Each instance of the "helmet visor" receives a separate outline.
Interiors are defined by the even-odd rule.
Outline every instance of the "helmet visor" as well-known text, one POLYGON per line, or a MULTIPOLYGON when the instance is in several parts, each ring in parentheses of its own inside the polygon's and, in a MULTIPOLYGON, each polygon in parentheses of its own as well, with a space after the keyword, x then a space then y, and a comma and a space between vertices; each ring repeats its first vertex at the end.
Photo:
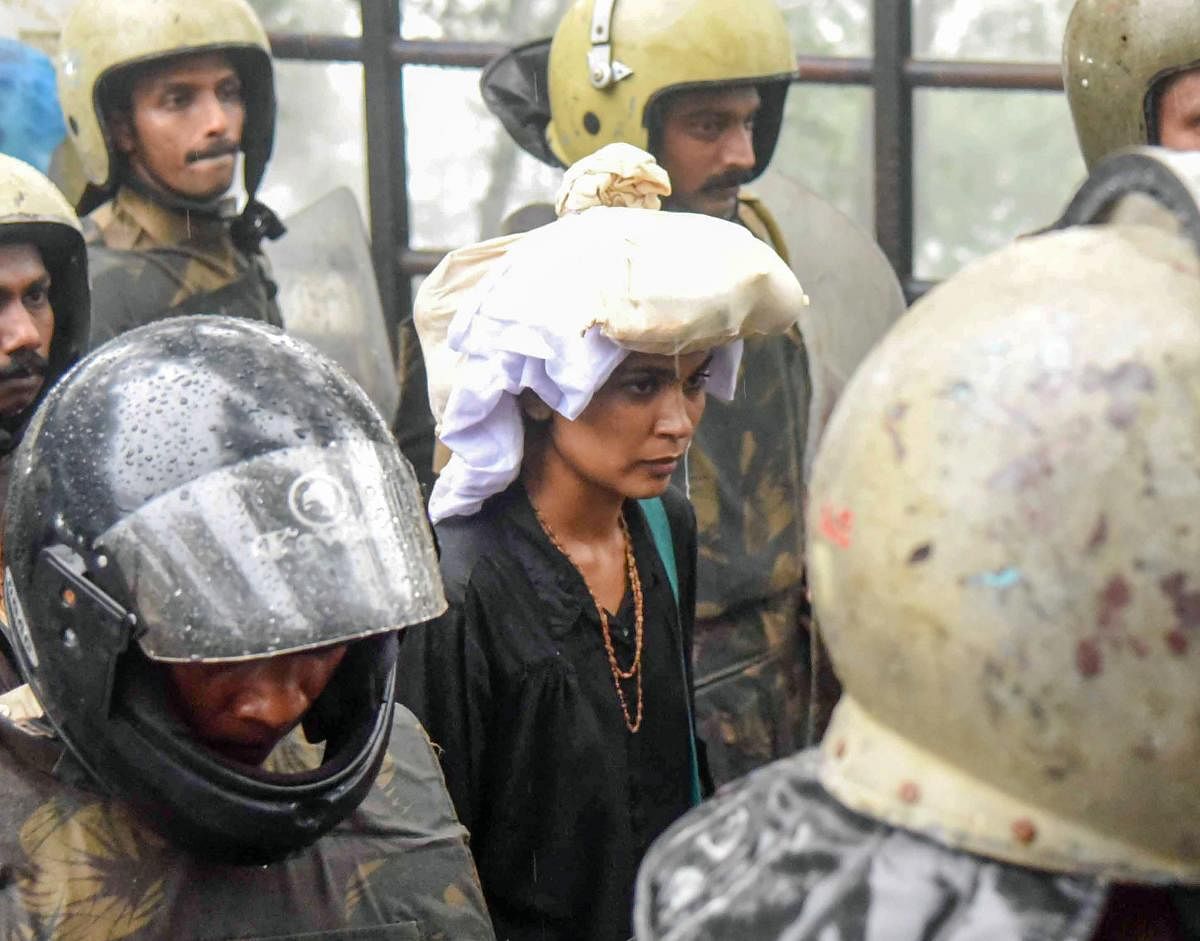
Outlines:
POLYGON ((138 642, 148 658, 167 661, 229 661, 313 648, 394 630, 435 617, 447 607, 419 491, 411 468, 395 449, 360 440, 327 447, 306 446, 275 451, 207 475, 157 497, 103 533, 97 542, 138 621, 138 642))

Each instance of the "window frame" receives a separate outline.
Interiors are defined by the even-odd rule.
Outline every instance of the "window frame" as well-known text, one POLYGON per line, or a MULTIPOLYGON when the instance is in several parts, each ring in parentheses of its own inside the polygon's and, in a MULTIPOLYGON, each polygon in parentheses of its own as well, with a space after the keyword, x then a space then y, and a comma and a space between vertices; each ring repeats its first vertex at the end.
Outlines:
MULTIPOLYGON (((361 0, 362 35, 354 37, 299 33, 271 33, 272 52, 277 59, 313 62, 357 62, 363 66, 368 194, 372 251, 387 326, 395 355, 401 325, 412 316, 412 277, 429 273, 446 253, 441 250, 416 250, 411 247, 403 83, 405 66, 480 69, 508 49, 505 44, 446 40, 407 40, 402 37, 402 0, 361 0)), ((867 87, 873 90, 875 235, 911 301, 930 285, 914 278, 914 91, 923 88, 1062 92, 1061 69, 1056 64, 1020 62, 945 61, 912 57, 912 0, 873 0, 872 57, 800 56, 795 83, 867 87)))

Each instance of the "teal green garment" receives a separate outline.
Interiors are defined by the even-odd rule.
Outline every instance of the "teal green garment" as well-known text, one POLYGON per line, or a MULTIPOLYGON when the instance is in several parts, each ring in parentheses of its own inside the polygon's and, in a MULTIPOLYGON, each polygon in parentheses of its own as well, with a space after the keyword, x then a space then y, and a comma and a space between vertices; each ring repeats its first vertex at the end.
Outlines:
MULTIPOLYGON (((673 541, 668 518, 661 497, 639 501, 649 526, 654 543, 664 565, 676 604, 679 605, 679 585, 673 541)), ((696 741, 694 718, 691 706, 689 701, 688 712, 690 739, 689 743, 691 760, 691 806, 699 805, 702 797, 696 741)), ((681 664, 684 669, 686 688, 686 665, 681 664)))

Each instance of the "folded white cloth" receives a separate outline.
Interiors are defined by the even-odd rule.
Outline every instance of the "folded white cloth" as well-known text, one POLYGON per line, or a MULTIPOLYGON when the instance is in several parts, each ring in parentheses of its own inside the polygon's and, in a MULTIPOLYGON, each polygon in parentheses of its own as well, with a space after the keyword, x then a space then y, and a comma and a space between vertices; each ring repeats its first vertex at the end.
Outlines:
POLYGON ((415 318, 427 365, 431 406, 438 423, 438 436, 453 454, 434 487, 430 508, 432 520, 475 513, 486 498, 508 486, 518 475, 523 454, 523 426, 516 396, 529 388, 565 418, 576 419, 629 351, 674 355, 714 349, 709 392, 728 400, 734 392, 743 336, 784 332, 796 322, 808 300, 793 274, 773 250, 739 225, 703 215, 654 211, 660 196, 670 191, 664 173, 649 155, 627 145, 610 145, 569 169, 557 204, 570 213, 553 223, 524 234, 496 239, 452 252, 424 282, 417 296, 415 318))

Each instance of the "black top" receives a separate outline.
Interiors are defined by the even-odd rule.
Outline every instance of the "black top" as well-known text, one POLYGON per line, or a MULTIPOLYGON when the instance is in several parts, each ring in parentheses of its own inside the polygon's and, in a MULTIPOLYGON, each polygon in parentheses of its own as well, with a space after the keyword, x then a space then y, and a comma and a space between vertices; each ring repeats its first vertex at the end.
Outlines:
MULTIPOLYGON (((403 632, 398 698, 418 715, 439 747, 450 794, 467 828, 498 938, 510 941, 623 941, 630 936, 633 883, 639 863, 652 840, 690 806, 689 708, 691 697, 690 658, 694 607, 695 521, 689 504, 671 491, 664 498, 674 538, 683 628, 667 577, 639 505, 630 501, 625 508, 644 596, 643 723, 636 735, 626 729, 603 644, 598 613, 581 575, 545 536, 521 484, 514 484, 471 517, 447 519, 437 527, 450 610, 442 620, 403 632)), ((633 603, 628 590, 619 612, 609 620, 618 662, 626 669, 634 657, 633 603)), ((636 708, 636 683, 623 684, 632 717, 636 708)))

